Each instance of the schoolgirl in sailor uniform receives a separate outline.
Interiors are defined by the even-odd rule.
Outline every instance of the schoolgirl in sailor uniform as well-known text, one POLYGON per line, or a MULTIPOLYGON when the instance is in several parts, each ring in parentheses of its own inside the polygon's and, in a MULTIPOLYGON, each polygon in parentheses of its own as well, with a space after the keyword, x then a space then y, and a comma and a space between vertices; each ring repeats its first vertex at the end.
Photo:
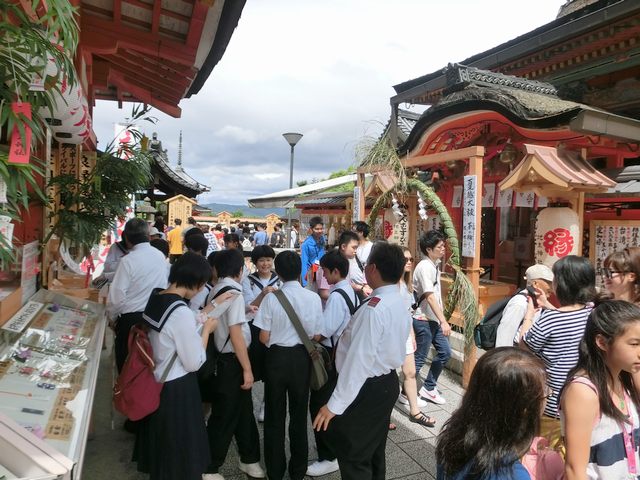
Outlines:
POLYGON ((172 266, 169 278, 170 286, 166 289, 154 289, 143 313, 144 322, 149 328, 149 338, 153 351, 155 365, 154 376, 159 381, 175 355, 175 360, 170 367, 161 393, 159 408, 140 422, 140 426, 137 432, 133 458, 141 472, 150 473, 150 480, 200 480, 210 461, 206 430, 202 413, 200 395, 195 373, 205 361, 205 349, 211 332, 216 328, 217 319, 210 317, 200 326, 185 300, 195 295, 211 277, 211 270, 206 260, 202 256, 192 253, 184 253, 172 266))

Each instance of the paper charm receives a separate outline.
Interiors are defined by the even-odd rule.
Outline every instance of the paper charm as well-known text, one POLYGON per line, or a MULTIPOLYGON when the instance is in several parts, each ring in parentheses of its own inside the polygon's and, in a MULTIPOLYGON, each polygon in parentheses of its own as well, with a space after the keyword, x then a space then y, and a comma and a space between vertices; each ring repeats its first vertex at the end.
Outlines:
MULTIPOLYGON (((11 139, 8 162, 10 163, 21 164, 29 164, 32 133, 31 128, 25 123, 23 123, 25 135, 24 144, 17 125, 14 125, 11 136, 11 139)), ((26 102, 12 102, 12 111, 17 115, 21 114, 25 117, 31 120, 31 104, 26 102)))
POLYGON ((7 185, 3 178, 1 176, 0 178, 0 203, 7 203, 7 185))

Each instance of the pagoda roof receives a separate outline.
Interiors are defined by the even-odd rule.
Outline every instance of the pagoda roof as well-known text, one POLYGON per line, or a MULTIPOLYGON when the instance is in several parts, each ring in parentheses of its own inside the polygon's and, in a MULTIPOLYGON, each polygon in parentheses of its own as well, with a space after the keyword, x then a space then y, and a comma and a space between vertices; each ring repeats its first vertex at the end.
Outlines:
POLYGON ((155 187, 164 192, 169 196, 181 194, 189 198, 193 198, 202 193, 210 191, 210 187, 199 182, 187 174, 183 168, 180 159, 175 169, 171 167, 169 159, 167 154, 167 150, 162 148, 162 143, 157 138, 155 133, 154 138, 149 143, 149 153, 153 160, 151 169, 155 179, 155 187))

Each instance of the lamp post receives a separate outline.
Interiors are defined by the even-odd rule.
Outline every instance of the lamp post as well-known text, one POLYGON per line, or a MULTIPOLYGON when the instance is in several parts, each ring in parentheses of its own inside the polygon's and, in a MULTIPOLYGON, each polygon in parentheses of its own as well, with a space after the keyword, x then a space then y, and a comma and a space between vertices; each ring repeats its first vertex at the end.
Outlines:
MULTIPOLYGON (((290 176, 289 189, 293 189, 293 175, 294 153, 294 149, 295 145, 299 142, 303 135, 299 133, 293 133, 284 133, 283 136, 291 148, 290 159, 290 176)), ((287 222, 287 241, 286 248, 291 248, 291 208, 288 208, 287 222)))

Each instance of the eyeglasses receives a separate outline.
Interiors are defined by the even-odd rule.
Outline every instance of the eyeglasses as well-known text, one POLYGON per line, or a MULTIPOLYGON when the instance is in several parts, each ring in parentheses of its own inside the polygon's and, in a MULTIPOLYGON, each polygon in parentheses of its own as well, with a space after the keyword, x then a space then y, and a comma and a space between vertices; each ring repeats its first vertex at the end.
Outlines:
POLYGON ((409 262, 413 262, 414 259, 411 257, 409 257, 405 259, 407 260, 405 261, 409 262))
POLYGON ((554 391, 547 385, 545 385, 543 398, 546 399, 550 398, 554 393, 554 391))
POLYGON ((602 270, 603 276, 607 278, 607 279, 611 279, 615 277, 620 275, 624 275, 630 272, 624 271, 618 271, 612 270, 606 267, 605 266, 602 270))

